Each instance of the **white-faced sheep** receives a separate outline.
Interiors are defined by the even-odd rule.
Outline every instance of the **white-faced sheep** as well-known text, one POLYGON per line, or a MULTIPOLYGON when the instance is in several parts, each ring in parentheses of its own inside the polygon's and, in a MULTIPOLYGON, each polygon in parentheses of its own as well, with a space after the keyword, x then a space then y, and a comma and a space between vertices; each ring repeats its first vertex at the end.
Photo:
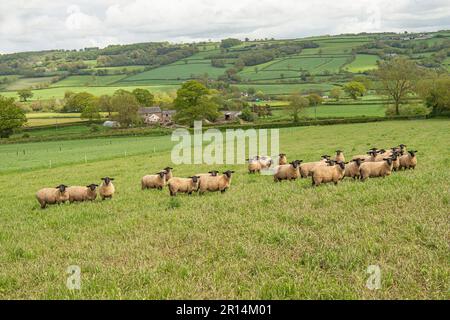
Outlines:
POLYGON ((278 162, 279 165, 283 165, 287 164, 287 159, 286 154, 282 153, 280 153, 279 156, 279 162, 278 160, 279 164, 278 162))
POLYGON ((283 180, 295 180, 300 177, 300 165, 302 161, 303 160, 296 160, 289 163, 290 164, 282 165, 278 166, 274 175, 274 180, 275 182, 279 182, 283 180))
POLYGON ((166 183, 166 179, 167 171, 163 170, 153 175, 145 175, 141 180, 141 186, 142 190, 149 189, 157 189, 162 190, 166 183))
POLYGON ((327 166, 327 162, 330 158, 330 156, 326 155, 322 155, 320 161, 302 163, 299 168, 300 172, 302 178, 306 178, 309 176, 311 176, 313 171, 316 166, 327 166))
POLYGON ((409 150, 411 151, 407 151, 407 153, 403 155, 399 158, 399 169, 415 169, 415 168, 417 164, 417 158, 415 154, 419 151, 415 150, 409 150))
POLYGON ((69 193, 69 201, 70 203, 77 202, 90 201, 94 201, 97 197, 97 190, 96 190, 99 185, 97 184, 90 184, 90 185, 83 187, 85 186, 72 186, 67 188, 67 192, 69 193))
POLYGON ((375 162, 366 162, 360 165, 360 179, 363 181, 367 179, 368 178, 379 177, 383 177, 388 176, 391 174, 392 170, 392 158, 384 158, 383 161, 375 162))
POLYGON ((230 187, 232 178, 232 173, 233 175, 234 171, 228 170, 224 172, 219 176, 211 176, 203 177, 199 186, 199 193, 202 194, 206 192, 206 191, 213 192, 219 191, 223 193, 230 187))
POLYGON ((99 193, 102 200, 109 199, 111 199, 115 192, 115 187, 112 182, 114 179, 115 178, 105 177, 100 179, 103 180, 103 181, 99 188, 99 193))
POLYGON ((365 159, 358 158, 357 159, 350 161, 345 167, 345 172, 344 176, 347 177, 355 179, 359 179, 360 175, 360 166, 364 160, 365 159))
POLYGON ((261 169, 269 169, 273 162, 271 157, 265 156, 260 156, 259 159, 259 161, 261 165, 261 169))
POLYGON ((345 158, 342 150, 336 150, 336 155, 334 159, 337 162, 345 162, 345 158))
POLYGON ((317 167, 313 170, 312 177, 312 186, 318 186, 323 183, 328 183, 332 182, 336 185, 344 177, 345 169, 345 163, 339 162, 330 161, 328 166, 321 166, 317 167))
POLYGON ((168 181, 168 185, 171 197, 172 196, 176 196, 178 192, 185 193, 186 193, 190 195, 198 190, 199 181, 200 177, 198 176, 191 176, 193 177, 185 178, 173 177, 168 181))
POLYGON ((69 194, 67 191, 68 186, 62 184, 54 188, 44 188, 40 190, 36 193, 36 197, 42 209, 44 209, 47 205, 58 204, 63 203, 69 200, 69 194))

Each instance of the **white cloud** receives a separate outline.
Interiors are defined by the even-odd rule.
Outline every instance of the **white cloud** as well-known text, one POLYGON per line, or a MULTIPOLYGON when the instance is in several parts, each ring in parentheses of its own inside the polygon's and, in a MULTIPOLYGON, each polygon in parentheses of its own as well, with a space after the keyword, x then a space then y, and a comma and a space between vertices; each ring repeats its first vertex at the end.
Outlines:
POLYGON ((356 32, 401 31, 407 30, 414 31, 446 29, 450 28, 450 2, 446 0, 419 1, 415 0, 339 0, 201 0, 62 0, 58 1, 46 0, 1 0, 0 5, 0 52, 62 48, 80 48, 88 46, 103 46, 113 43, 128 43, 150 41, 191 41, 223 38, 228 36, 258 38, 272 37, 287 38, 326 34, 332 34, 356 32))

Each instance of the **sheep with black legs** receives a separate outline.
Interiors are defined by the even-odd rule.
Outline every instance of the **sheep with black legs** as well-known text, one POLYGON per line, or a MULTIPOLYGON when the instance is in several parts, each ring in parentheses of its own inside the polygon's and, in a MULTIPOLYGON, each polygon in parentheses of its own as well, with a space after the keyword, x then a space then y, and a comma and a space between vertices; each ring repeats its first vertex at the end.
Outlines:
POLYGON ((97 190, 96 190, 99 185, 97 184, 90 184, 90 185, 83 187, 85 186, 72 186, 67 188, 67 192, 69 193, 69 201, 70 203, 77 202, 89 201, 93 201, 96 199, 97 195, 97 190))
POLYGON ((112 182, 114 179, 115 178, 105 177, 100 179, 103 180, 103 181, 99 188, 99 193, 102 199, 103 200, 108 199, 112 199, 113 196, 115 192, 115 187, 112 182))
POLYGON ((328 183, 332 182, 336 185, 344 177, 345 169, 345 163, 340 161, 338 162, 334 162, 329 161, 330 166, 323 166, 317 167, 313 170, 312 177, 312 186, 318 186, 323 183, 328 183))
POLYGON ((419 151, 415 150, 409 150, 411 151, 407 151, 407 153, 403 155, 399 158, 399 169, 412 169, 414 170, 417 164, 417 160, 416 153, 419 151))
POLYGON ((68 186, 62 184, 54 188, 44 188, 40 190, 36 193, 36 197, 42 209, 46 208, 47 205, 58 204, 63 203, 69 200, 69 194, 67 191, 68 186))
POLYGON ((381 177, 389 176, 391 174, 392 170, 392 158, 384 158, 383 161, 373 162, 366 162, 360 165, 360 178, 363 182, 364 181, 368 178, 381 177))
POLYGON ((355 179, 359 179, 360 175, 360 166, 364 160, 365 159, 357 158, 348 163, 345 167, 345 171, 344 176, 347 177, 355 179))
POLYGON ((279 182, 283 180, 295 180, 300 177, 300 165, 303 160, 294 160, 296 161, 292 161, 290 164, 282 165, 278 166, 274 175, 274 180, 275 182, 279 182))
POLYGON ((166 185, 166 178, 167 172, 168 171, 164 170, 152 175, 146 175, 142 177, 141 182, 141 188, 142 190, 149 189, 157 189, 162 190, 165 185, 166 185))
POLYGON ((186 193, 190 195, 198 190, 200 176, 193 176, 192 177, 184 178, 174 177, 169 180, 168 183, 170 194, 172 196, 176 196, 178 192, 185 193, 186 193))
POLYGON ((199 186, 199 194, 203 194, 208 191, 209 192, 215 192, 219 191, 223 193, 230 187, 232 178, 232 174, 235 172, 231 170, 228 170, 224 172, 219 176, 211 176, 203 177, 201 182, 199 186))

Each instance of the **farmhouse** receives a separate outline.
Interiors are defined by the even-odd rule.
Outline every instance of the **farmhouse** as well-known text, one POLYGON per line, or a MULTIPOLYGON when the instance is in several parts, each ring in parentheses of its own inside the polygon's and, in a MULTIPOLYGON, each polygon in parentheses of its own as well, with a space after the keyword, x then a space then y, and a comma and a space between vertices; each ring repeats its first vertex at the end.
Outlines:
POLYGON ((171 123, 172 121, 172 117, 175 113, 177 111, 173 110, 162 110, 159 106, 156 106, 152 107, 144 107, 139 109, 138 112, 139 114, 142 118, 145 124, 150 125, 158 123, 163 124, 171 123))

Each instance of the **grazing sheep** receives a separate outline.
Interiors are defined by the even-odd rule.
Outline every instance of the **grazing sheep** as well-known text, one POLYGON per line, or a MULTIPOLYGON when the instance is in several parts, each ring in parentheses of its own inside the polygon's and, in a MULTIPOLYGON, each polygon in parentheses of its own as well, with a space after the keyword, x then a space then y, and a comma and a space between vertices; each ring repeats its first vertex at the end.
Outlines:
POLYGON ((141 180, 141 186, 142 190, 147 189, 158 188, 156 189, 162 190, 166 183, 166 179, 167 171, 163 170, 153 175, 145 175, 141 180))
POLYGON ((393 171, 398 171, 400 167, 400 160, 399 153, 395 151, 394 151, 391 157, 392 159, 392 167, 393 171))
POLYGON ((322 183, 327 183, 332 182, 336 185, 344 176, 346 166, 344 162, 328 162, 332 165, 326 166, 321 166, 317 167, 313 170, 312 177, 312 186, 318 186, 322 183))
POLYGON ((36 197, 39 203, 40 203, 41 209, 44 209, 47 205, 64 203, 65 202, 69 200, 69 194, 67 191, 68 186, 62 184, 54 188, 44 188, 40 190, 36 193, 36 197))
POLYGON ((392 158, 384 158, 383 161, 375 162, 366 162, 360 165, 360 179, 364 182, 367 178, 380 177, 390 176, 392 169, 392 158))
POLYGON ((271 157, 266 156, 262 156, 260 157, 259 158, 259 162, 261 166, 261 169, 265 169, 270 168, 273 162, 271 158, 271 157))
POLYGON ((274 180, 275 182, 279 182, 283 180, 296 180, 299 176, 300 178, 300 165, 303 160, 295 160, 289 164, 283 165, 278 166, 278 167, 274 175, 274 180))
POLYGON ((287 159, 286 154, 282 153, 280 153, 279 156, 279 165, 283 165, 287 164, 287 159))
POLYGON ((247 159, 248 163, 249 162, 248 166, 248 170, 250 174, 258 172, 259 174, 262 168, 261 163, 259 161, 251 159, 247 159))
POLYGON ((327 162, 330 158, 330 156, 326 155, 322 155, 321 158, 322 158, 320 161, 303 163, 300 166, 300 173, 302 178, 307 178, 307 177, 312 175, 312 172, 316 166, 326 166, 327 164, 327 162))
POLYGON ((364 160, 365 159, 358 158, 357 159, 350 161, 345 167, 345 172, 344 176, 347 177, 349 177, 355 179, 359 179, 360 175, 360 166, 364 160))
POLYGON ((400 150, 402 153, 403 154, 407 152, 406 147, 408 147, 404 144, 400 144, 398 147, 400 148, 400 150))
POLYGON ((106 198, 111 199, 115 192, 115 188, 112 182, 114 179, 115 178, 105 177, 100 179, 103 180, 103 181, 99 188, 99 193, 102 199, 103 200, 108 199, 106 198))
POLYGON ((409 150, 411 151, 407 151, 407 153, 403 155, 399 158, 399 169, 415 169, 415 168, 417 164, 417 159, 415 153, 419 152, 416 150, 409 150))
POLYGON ((173 177, 173 173, 172 172, 173 168, 169 167, 167 167, 163 169, 166 173, 165 180, 166 178, 166 183, 173 177))
POLYGON ((227 170, 220 176, 210 176, 202 178, 202 180, 199 186, 199 193, 202 194, 206 192, 206 191, 213 192, 219 191, 223 193, 230 187, 232 178, 232 175, 235 171, 227 170))
POLYGON ((90 184, 90 185, 83 187, 85 186, 72 186, 67 188, 67 192, 69 193, 69 201, 70 203, 77 202, 89 201, 93 201, 97 198, 97 193, 96 188, 100 185, 96 184, 90 184))
POLYGON ((206 173, 200 173, 195 175, 201 177, 199 178, 198 189, 196 190, 197 192, 200 187, 201 183, 209 177, 213 176, 213 177, 217 176, 217 175, 219 171, 215 170, 213 170, 206 173))
POLYGON ((334 160, 337 162, 345 162, 345 158, 342 150, 336 150, 336 155, 334 160))
POLYGON ((168 183, 170 194, 172 196, 176 196, 178 192, 185 193, 186 193, 190 195, 198 190, 199 181, 200 177, 198 176, 193 176, 188 178, 184 178, 174 177, 169 180, 168 183))

